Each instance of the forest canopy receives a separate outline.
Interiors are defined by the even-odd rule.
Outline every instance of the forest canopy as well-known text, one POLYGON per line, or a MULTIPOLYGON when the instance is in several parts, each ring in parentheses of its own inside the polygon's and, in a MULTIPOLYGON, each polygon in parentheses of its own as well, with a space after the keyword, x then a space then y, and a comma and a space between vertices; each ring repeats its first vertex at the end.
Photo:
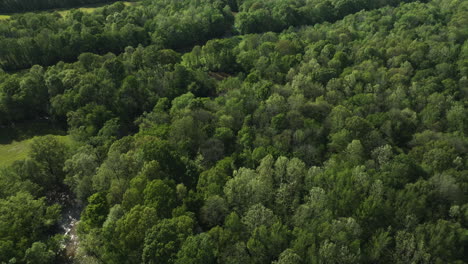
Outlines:
POLYGON ((6 127, 41 119, 64 128, 74 143, 68 146, 51 135, 33 139, 28 157, 0 170, 0 263, 101 263, 278 263, 466 263, 468 256, 468 26, 468 2, 460 0, 403 1, 327 0, 278 1, 154 0, 129 7, 117 2, 87 14, 76 10, 64 17, 56 13, 20 14, 0 23, 0 125, 6 127), (69 237, 60 233, 59 226, 68 206, 82 208, 76 230, 79 241, 70 261, 63 247, 69 237), (59 199, 61 193, 72 197, 66 202, 59 199))

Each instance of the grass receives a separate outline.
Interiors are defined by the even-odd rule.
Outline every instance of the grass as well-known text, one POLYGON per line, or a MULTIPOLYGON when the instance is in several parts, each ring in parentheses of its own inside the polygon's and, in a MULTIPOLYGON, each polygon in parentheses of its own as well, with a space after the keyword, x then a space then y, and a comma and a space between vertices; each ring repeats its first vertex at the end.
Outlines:
MULTIPOLYGON (((76 8, 78 9, 84 13, 91 13, 100 7, 82 7, 80 8, 76 8)), ((69 14, 72 9, 68 9, 64 10, 58 10, 57 12, 63 17, 69 14)))
MULTIPOLYGON (((91 13, 96 10, 104 6, 109 5, 109 3, 105 3, 103 4, 97 4, 92 6, 88 6, 77 8, 56 10, 59 14, 63 17, 70 13, 70 11, 74 9, 78 9, 83 12, 86 13, 91 13)), ((137 3, 135 2, 123 2, 125 6, 129 6, 134 5, 137 3)))
POLYGON ((72 147, 73 147, 74 142, 69 135, 68 137, 62 128, 55 126, 47 120, 37 120, 20 123, 16 123, 14 126, 6 127, 0 127, 0 167, 11 165, 15 161, 25 159, 29 152, 30 145, 34 138, 49 135, 54 135, 59 141, 72 147))
POLYGON ((22 141, 18 142, 14 141, 13 143, 5 145, 0 145, 0 167, 11 165, 14 161, 19 160, 25 159, 27 156, 32 139, 22 141))
MULTIPOLYGON (((0 145, 0 167, 11 165, 14 161, 21 160, 27 158, 30 148, 31 143, 36 137, 20 141, 13 141, 13 143, 0 145)), ((61 142, 69 146, 73 144, 72 140, 70 136, 56 135, 54 137, 61 142)))
MULTIPOLYGON (((86 6, 78 8, 62 9, 54 9, 42 11, 38 11, 41 12, 47 12, 56 11, 63 17, 70 13, 71 10, 78 9, 85 13, 90 13, 104 6, 109 5, 111 5, 108 3, 104 3, 102 4, 98 4, 90 6, 86 6)), ((0 20, 5 20, 10 18, 12 14, 11 15, 7 14, 0 14, 0 20)), ((127 6, 135 5, 138 3, 136 2, 122 2, 127 6)))

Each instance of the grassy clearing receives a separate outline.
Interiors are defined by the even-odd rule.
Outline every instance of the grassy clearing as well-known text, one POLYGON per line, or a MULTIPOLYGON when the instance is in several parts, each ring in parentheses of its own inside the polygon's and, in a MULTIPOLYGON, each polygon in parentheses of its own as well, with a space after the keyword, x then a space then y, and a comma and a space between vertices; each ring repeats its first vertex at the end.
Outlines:
POLYGON ((10 165, 15 161, 23 159, 27 157, 31 143, 35 137, 39 137, 47 135, 53 135, 60 141, 72 147, 74 143, 69 135, 68 137, 62 128, 55 126, 50 122, 46 120, 36 120, 21 123, 17 123, 12 127, 0 127, 0 167, 10 165))
MULTIPOLYGON (((107 5, 109 5, 112 3, 105 3, 101 4, 98 4, 90 6, 86 6, 78 8, 62 9, 54 9, 50 10, 40 11, 38 12, 51 12, 56 11, 63 17, 70 13, 71 10, 78 9, 85 13, 90 13, 94 11, 107 5)), ((0 14, 0 20, 5 20, 11 17, 14 14, 8 15, 10 14, 0 14)), ((136 2, 122 2, 126 5, 124 6, 129 6, 139 4, 136 2)))
MULTIPOLYGON (((12 143, 0 145, 0 167, 11 165, 14 161, 21 160, 27 158, 30 148, 31 142, 35 139, 33 138, 20 141, 13 141, 12 143)), ((74 144, 70 136, 56 135, 54 137, 58 139, 61 142, 70 146, 74 144)))
MULTIPOLYGON (((81 8, 76 8, 78 9, 84 13, 91 13, 100 7, 83 7, 81 8)), ((75 9, 69 9, 65 10, 57 10, 58 13, 63 17, 70 13, 70 12, 75 9)))
POLYGON ((11 165, 14 161, 24 159, 26 158, 28 153, 30 144, 32 140, 32 139, 22 141, 18 142, 14 141, 13 143, 5 145, 0 145, 0 167, 11 165))

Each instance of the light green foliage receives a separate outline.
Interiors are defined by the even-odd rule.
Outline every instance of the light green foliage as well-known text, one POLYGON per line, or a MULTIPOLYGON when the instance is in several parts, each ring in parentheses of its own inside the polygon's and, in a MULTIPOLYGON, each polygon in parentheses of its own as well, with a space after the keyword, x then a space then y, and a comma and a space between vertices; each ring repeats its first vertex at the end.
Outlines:
POLYGON ((354 263, 359 262, 361 255, 359 236, 361 232, 361 228, 353 218, 342 219, 334 220, 323 230, 322 235, 326 239, 320 244, 319 254, 323 263, 354 263))
POLYGON ((249 208, 250 209, 246 212, 241 221, 247 227, 247 231, 250 232, 254 231, 257 227, 262 226, 270 227, 274 224, 279 220, 270 209, 266 208, 262 205, 260 204, 256 204, 249 208))
POLYGON ((216 258, 215 245, 210 236, 205 233, 197 235, 188 237, 182 245, 180 250, 177 255, 177 260, 174 262, 177 264, 211 264, 216 263, 216 258))
POLYGON ((105 193, 100 192, 94 194, 88 198, 88 203, 89 203, 85 209, 82 214, 82 220, 80 223, 80 229, 84 232, 88 231, 93 228, 97 228, 101 227, 106 218, 109 211, 109 206, 107 202, 105 193))
POLYGON ((190 217, 184 216, 162 220, 150 230, 145 239, 143 254, 143 263, 171 263, 174 261, 178 251, 184 240, 193 233, 193 229, 194 221, 190 217))
POLYGON ((172 210, 176 203, 176 195, 175 191, 173 187, 168 185, 161 180, 155 180, 148 183, 143 193, 144 197, 144 203, 146 206, 154 208, 160 217, 166 217, 170 216, 172 210))
MULTIPOLYGON (((466 114, 468 91, 467 1, 359 0, 205 0, 193 1, 151 0, 130 6, 120 3, 103 6, 90 13, 74 9, 63 16, 56 12, 15 15, 0 25, 0 142, 11 145, 0 145, 0 187, 0 263, 63 263, 57 223, 61 210, 54 203, 61 203, 67 211, 82 208, 78 230, 79 241, 75 263, 276 263, 435 263, 466 263, 468 234, 468 146, 466 114), (24 124, 42 123, 68 130, 65 139, 73 138, 77 145, 62 143, 59 137, 49 136, 26 140, 37 132, 24 132, 24 124)), ((39 131, 38 136, 52 133, 39 131)))
POLYGON ((295 250, 287 249, 281 253, 278 260, 271 263, 278 264, 298 264, 302 263, 302 258, 293 251, 295 250))
POLYGON ((29 155, 31 159, 38 163, 40 168, 43 172, 51 180, 45 179, 45 181, 50 181, 52 184, 62 182, 64 176, 63 169, 64 163, 68 155, 68 151, 67 146, 62 143, 52 136, 44 136, 46 137, 35 138, 31 143, 31 147, 29 155))
POLYGON ((127 259, 131 261, 135 259, 139 259, 143 250, 145 235, 150 228, 157 223, 157 212, 154 208, 141 206, 135 206, 126 214, 116 222, 115 236, 114 245, 125 250, 124 252, 120 252, 120 259, 127 259))
POLYGON ((50 258, 50 254, 42 243, 36 244, 32 243, 46 237, 45 231, 48 230, 56 224, 60 216, 60 205, 47 206, 44 198, 40 199, 35 199, 29 193, 19 192, 17 194, 6 199, 0 199, 0 260, 6 262, 10 260, 10 258, 17 257, 21 258, 26 252, 27 258, 29 262, 33 261, 36 256, 43 254, 50 258), (28 251, 25 250, 32 245, 32 248, 28 251))
POLYGON ((27 264, 31 264, 35 263, 40 264, 46 264, 51 262, 54 258, 55 253, 52 251, 47 249, 47 247, 44 243, 38 242, 36 242, 32 244, 31 248, 27 249, 25 255, 25 261, 27 264))
POLYGON ((95 173, 98 165, 96 153, 89 147, 83 147, 75 154, 69 159, 65 162, 64 171, 68 173, 65 179, 65 183, 72 189, 79 199, 86 200, 89 196, 93 194, 92 183, 92 177, 95 173))
POLYGON ((273 260, 273 256, 277 256, 286 248, 289 232, 286 227, 279 222, 278 222, 269 227, 262 225, 256 228, 252 233, 247 243, 247 248, 251 256, 252 263, 261 263, 270 262, 273 260))
POLYGON ((244 168, 242 168, 236 172, 233 178, 227 182, 224 188, 224 192, 226 196, 228 203, 234 207, 241 212, 245 211, 249 206, 259 203, 265 203, 269 201, 269 197, 271 194, 271 189, 268 185, 264 185, 255 171, 244 168))

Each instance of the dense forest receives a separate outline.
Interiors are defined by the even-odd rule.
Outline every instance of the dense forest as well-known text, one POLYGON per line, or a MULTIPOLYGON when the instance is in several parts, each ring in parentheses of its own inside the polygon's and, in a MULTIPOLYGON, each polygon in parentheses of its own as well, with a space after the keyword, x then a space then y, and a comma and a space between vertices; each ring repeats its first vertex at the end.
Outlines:
POLYGON ((468 0, 399 1, 395 0, 237 0, 152 0, 129 7, 117 2, 89 14, 76 10, 63 17, 57 13, 18 14, 0 23, 0 120, 2 128, 41 119, 65 128, 75 144, 67 145, 51 136, 33 139, 28 157, 0 170, 0 263, 172 263, 176 264, 245 263, 305 264, 388 263, 468 263, 468 0), (77 228, 78 246, 71 254, 62 246, 70 237, 59 232, 64 210, 69 206, 83 208, 77 228))
POLYGON ((225 37, 237 32, 244 34, 272 31, 280 31, 291 26, 308 25, 326 21, 334 21, 359 10, 374 8, 385 5, 394 5, 405 1, 397 0, 312 0, 303 1, 289 0, 251 1, 205 0, 188 1, 164 0, 152 1, 148 0, 141 5, 126 7, 123 3, 119 2, 92 14, 76 11, 62 19, 59 14, 30 14, 13 19, 6 23, 0 23, 0 67, 9 71, 25 69, 37 64, 45 66, 61 61, 75 61, 82 52, 91 52, 102 54, 109 52, 122 53, 126 47, 153 44, 159 49, 167 48, 182 51, 189 49, 196 44, 202 44, 213 38, 225 37), (239 11, 233 28, 234 19, 232 11, 239 11))

